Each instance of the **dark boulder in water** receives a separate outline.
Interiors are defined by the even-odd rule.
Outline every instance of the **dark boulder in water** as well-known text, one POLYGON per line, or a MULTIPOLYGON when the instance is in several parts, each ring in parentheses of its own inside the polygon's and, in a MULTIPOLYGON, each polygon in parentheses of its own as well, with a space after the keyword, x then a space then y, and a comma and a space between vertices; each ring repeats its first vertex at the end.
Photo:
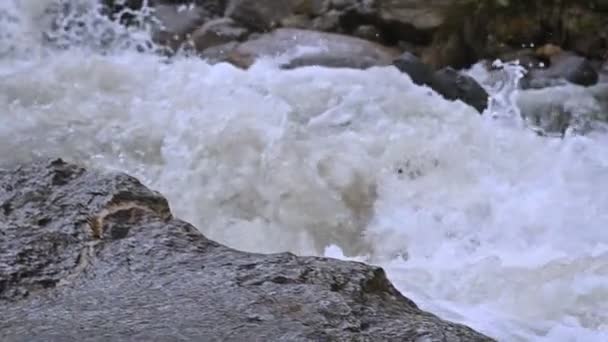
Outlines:
POLYGON ((418 57, 413 54, 409 52, 405 52, 393 61, 393 65, 402 72, 407 74, 412 80, 415 84, 419 85, 423 85, 432 86, 435 81, 434 76, 434 72, 432 68, 421 61, 418 57))
POLYGON ((167 201, 159 193, 149 190, 134 178, 124 174, 96 172, 59 160, 18 166, 11 170, 0 170, 0 305, 2 312, 0 327, 4 341, 132 340, 231 341, 491 341, 491 339, 465 326, 445 321, 421 310, 410 300, 401 295, 387 279, 382 269, 359 263, 312 257, 298 257, 288 253, 265 255, 236 251, 205 238, 195 227, 172 216, 167 201))
POLYGON ((487 108, 488 104, 489 95, 481 85, 471 77, 460 72, 450 67, 447 67, 436 72, 435 77, 434 89, 444 96, 446 98, 450 100, 454 100, 458 99, 470 105, 481 113, 487 108))
POLYGON ((431 88, 444 97, 449 100, 459 100, 470 105, 481 113, 487 108, 489 95, 481 85, 471 77, 451 68, 445 68, 434 73, 432 68, 424 63, 416 56, 408 52, 393 61, 393 65, 401 71, 409 75, 412 80, 415 84, 427 86, 431 88))

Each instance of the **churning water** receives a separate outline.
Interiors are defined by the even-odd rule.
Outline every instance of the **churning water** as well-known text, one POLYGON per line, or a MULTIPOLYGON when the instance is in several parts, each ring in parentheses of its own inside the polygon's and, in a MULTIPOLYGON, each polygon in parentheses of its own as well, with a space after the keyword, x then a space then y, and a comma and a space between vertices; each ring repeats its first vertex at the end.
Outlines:
MULTIPOLYGON (((485 84, 493 93, 495 103, 482 117, 461 102, 447 101, 392 68, 374 68, 366 71, 309 67, 288 71, 279 69, 273 60, 262 60, 246 72, 226 64, 210 65, 198 58, 183 56, 167 59, 146 51, 148 37, 140 31, 130 32, 92 13, 88 0, 71 1, 72 7, 58 6, 58 0, 2 0, 0 6, 0 167, 43 156, 59 156, 91 165, 128 172, 168 197, 174 213, 198 226, 209 237, 243 250, 267 252, 288 251, 306 255, 324 255, 365 261, 383 266, 398 288, 422 307, 444 318, 460 322, 504 341, 608 341, 608 134, 599 131, 562 138, 540 137, 520 121, 512 85, 517 69, 506 67, 502 81, 485 84), (52 20, 61 12, 63 21, 52 20)), ((565 87, 556 96, 582 90, 565 87)), ((539 97, 551 96, 551 91, 539 93, 539 97)))

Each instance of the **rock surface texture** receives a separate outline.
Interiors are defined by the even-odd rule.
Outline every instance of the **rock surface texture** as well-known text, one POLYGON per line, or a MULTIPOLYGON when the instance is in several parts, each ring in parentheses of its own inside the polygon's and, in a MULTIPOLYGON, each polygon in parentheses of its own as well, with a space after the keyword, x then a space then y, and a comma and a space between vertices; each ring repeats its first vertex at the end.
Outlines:
POLYGON ((289 253, 269 255, 247 253, 234 250, 207 239, 194 227, 173 217, 167 202, 161 195, 146 188, 135 179, 125 174, 91 171, 60 160, 28 164, 11 170, 0 170, 0 328, 3 341, 101 341, 116 340, 151 341, 492 341, 467 327, 444 321, 419 309, 414 303, 400 294, 387 279, 382 269, 358 263, 311 257, 297 257, 289 253))

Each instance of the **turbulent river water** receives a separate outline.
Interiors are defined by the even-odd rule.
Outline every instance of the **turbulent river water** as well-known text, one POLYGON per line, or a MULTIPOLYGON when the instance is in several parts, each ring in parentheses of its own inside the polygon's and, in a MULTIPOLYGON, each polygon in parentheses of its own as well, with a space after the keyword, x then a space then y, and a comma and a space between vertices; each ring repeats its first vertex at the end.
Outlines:
MULTIPOLYGON (((485 84, 494 96, 494 104, 482 117, 461 102, 447 101, 392 68, 373 68, 366 71, 309 67, 288 71, 279 69, 273 60, 262 60, 246 72, 226 64, 211 65, 195 57, 182 56, 169 59, 136 47, 147 41, 145 31, 127 31, 87 10, 91 1, 72 1, 78 11, 62 18, 71 22, 70 30, 52 23, 53 13, 64 11, 57 0, 3 0, 0 6, 0 167, 46 156, 59 156, 92 166, 128 172, 167 196, 176 215, 195 224, 209 237, 241 250, 268 252, 289 251, 302 255, 320 255, 359 260, 383 266, 398 288, 422 307, 444 318, 461 322, 503 341, 608 341, 608 134, 600 132, 556 138, 539 136, 523 124, 513 103, 517 94, 510 85, 517 73, 506 67, 503 85, 485 84)), ((480 80, 488 75, 473 71, 480 80)), ((575 92, 566 87, 560 93, 575 92)))

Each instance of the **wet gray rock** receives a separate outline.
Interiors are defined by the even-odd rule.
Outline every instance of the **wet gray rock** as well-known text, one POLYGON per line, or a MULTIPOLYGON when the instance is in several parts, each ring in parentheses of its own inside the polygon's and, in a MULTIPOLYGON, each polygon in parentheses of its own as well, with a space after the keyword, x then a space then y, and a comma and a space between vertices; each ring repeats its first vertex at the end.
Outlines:
POLYGON ((522 89, 528 89, 532 88, 537 89, 569 83, 585 86, 590 86, 596 84, 599 78, 597 72, 591 63, 586 58, 569 53, 563 52, 551 57, 550 64, 547 68, 532 68, 522 80, 521 85, 522 89))
POLYGON ((248 36, 249 31, 232 20, 228 18, 221 18, 208 21, 202 26, 195 30, 190 37, 190 41, 196 51, 203 51, 211 47, 217 46, 231 42, 244 40, 248 36))
POLYGON ((418 57, 413 54, 409 52, 405 52, 393 61, 393 65, 402 72, 408 74, 414 83, 418 85, 423 85, 432 86, 435 81, 434 76, 434 72, 431 67, 422 62, 418 57))
POLYGON ((470 105, 481 113, 487 108, 488 104, 489 95, 481 85, 471 77, 460 72, 450 67, 443 68, 435 73, 435 81, 432 87, 446 98, 450 100, 456 100, 458 99, 470 105))
POLYGON ((488 104, 489 95, 481 85, 471 77, 451 68, 445 68, 434 73, 432 68, 424 63, 416 56, 408 52, 406 52, 393 61, 393 65, 401 71, 407 74, 415 84, 429 87, 449 100, 459 100, 470 105, 481 113, 487 108, 488 104))
POLYGON ((392 286, 381 268, 324 258, 298 257, 287 253, 267 255, 240 252, 208 240, 195 227, 172 216, 167 201, 158 193, 150 190, 129 175, 88 170, 60 160, 22 165, 10 170, 0 170, 0 329, 4 341, 106 341, 110 340, 223 341, 492 341, 467 327, 448 322, 421 310, 392 286))
POLYGON ((365 69, 374 66, 383 66, 390 65, 391 61, 397 56, 398 50, 387 48, 376 43, 350 36, 307 30, 282 28, 259 36, 237 45, 223 46, 223 50, 230 49, 230 51, 224 54, 229 62, 241 67, 248 68, 257 58, 283 56, 282 68, 289 69, 305 66, 321 66, 365 69))

